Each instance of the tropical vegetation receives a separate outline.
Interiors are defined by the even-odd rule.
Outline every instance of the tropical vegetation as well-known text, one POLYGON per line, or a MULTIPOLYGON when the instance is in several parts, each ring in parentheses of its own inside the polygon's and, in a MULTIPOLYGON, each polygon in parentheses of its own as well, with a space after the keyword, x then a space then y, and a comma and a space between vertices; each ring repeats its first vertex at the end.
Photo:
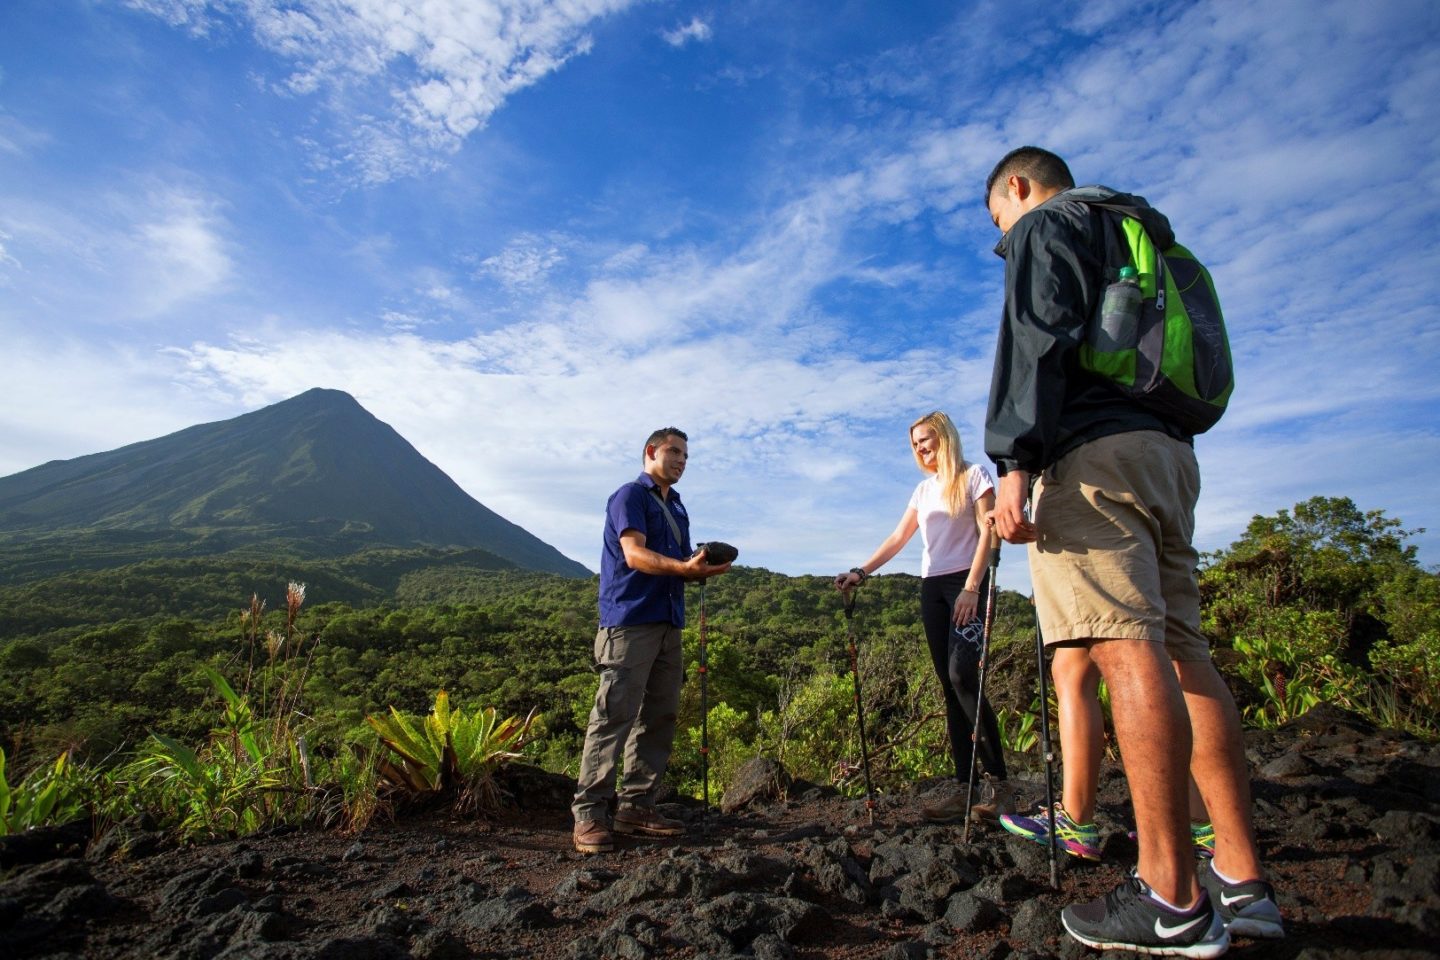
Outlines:
MULTIPOLYGON (((101 830, 143 814, 181 836, 233 835, 284 823, 355 827, 418 802, 444 802, 479 815, 503 801, 494 774, 517 759, 573 776, 596 679, 590 660, 596 581, 486 567, 474 552, 376 551, 332 561, 304 560, 304 585, 251 549, 241 556, 131 559, 117 566, 24 569, 17 552, 0 551, 0 834, 88 815, 101 830)), ((1419 565, 1402 522, 1344 499, 1316 498, 1253 521, 1233 545, 1204 558, 1201 579, 1204 624, 1250 725, 1282 724, 1322 701, 1424 737, 1440 733, 1440 580, 1419 565)), ((691 669, 670 779, 677 790, 698 797, 706 771, 713 800, 743 762, 758 754, 777 758, 796 776, 851 792, 863 789, 846 618, 827 577, 793 577, 742 567, 690 592, 685 644, 692 665, 703 637, 709 667, 702 684, 691 669)), ((874 577, 860 590, 853 626, 872 777, 881 790, 949 772, 941 700, 917 622, 915 577, 874 577)), ((1002 590, 993 635, 989 688, 1007 747, 1022 764, 1039 749, 1033 611, 1025 596, 1002 590)))

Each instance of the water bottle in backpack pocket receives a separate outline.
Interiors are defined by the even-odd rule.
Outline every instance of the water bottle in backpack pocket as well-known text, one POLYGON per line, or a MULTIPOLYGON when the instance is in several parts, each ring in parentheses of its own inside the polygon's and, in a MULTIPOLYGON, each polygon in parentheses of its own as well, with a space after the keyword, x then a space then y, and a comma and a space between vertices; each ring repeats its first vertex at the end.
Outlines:
POLYGON ((1093 330, 1092 345, 1095 350, 1104 353, 1115 353, 1136 348, 1141 308, 1144 297, 1136 269, 1128 265, 1120 269, 1118 279, 1107 286, 1103 294, 1099 324, 1093 330))

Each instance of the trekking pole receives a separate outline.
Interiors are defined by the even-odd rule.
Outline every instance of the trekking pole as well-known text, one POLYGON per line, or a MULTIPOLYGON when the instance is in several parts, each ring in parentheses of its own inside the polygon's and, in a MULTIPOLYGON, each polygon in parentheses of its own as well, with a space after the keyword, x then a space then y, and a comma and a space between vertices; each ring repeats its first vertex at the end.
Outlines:
POLYGON ((875 821, 875 801, 868 757, 857 652, 853 622, 853 618, 856 596, 853 591, 843 591, 845 616, 847 624, 848 652, 852 673, 852 682, 862 757, 862 765, 867 795, 866 804, 870 824, 873 826, 875 821))
POLYGON ((706 579, 700 579, 700 614, 698 668, 701 690, 702 742, 700 750, 702 767, 702 791, 703 801, 701 822, 702 836, 708 836, 708 816, 709 800, 708 779, 709 755, 708 732, 708 678, 707 633, 705 591, 706 579))
POLYGON ((1054 890, 1059 890, 1057 854, 1056 814, 1052 783, 1054 758, 1050 737, 1048 702, 1048 689, 1043 641, 1038 610, 1032 594, 1031 601, 1034 608, 1037 664, 1039 679, 1041 722, 1041 747, 1045 768, 1045 790, 1048 819, 1050 887, 1054 890))
POLYGON ((971 821, 971 810, 976 782, 977 760, 988 658, 997 597, 998 568, 1000 559, 1000 538, 992 526, 989 532, 989 566, 986 607, 983 621, 974 724, 971 737, 971 747, 962 842, 968 843, 971 821))

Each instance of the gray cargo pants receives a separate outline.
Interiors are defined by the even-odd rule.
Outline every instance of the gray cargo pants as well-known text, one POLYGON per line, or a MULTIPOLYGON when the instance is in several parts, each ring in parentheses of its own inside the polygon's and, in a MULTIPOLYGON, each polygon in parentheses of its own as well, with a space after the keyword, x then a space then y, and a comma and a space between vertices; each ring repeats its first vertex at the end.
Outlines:
POLYGON ((683 673, 681 630, 670 623, 601 628, 595 639, 594 656, 601 679, 589 719, 572 810, 574 821, 609 820, 611 799, 616 797, 616 769, 623 747, 624 769, 619 795, 620 804, 643 806, 652 805, 672 751, 683 673))

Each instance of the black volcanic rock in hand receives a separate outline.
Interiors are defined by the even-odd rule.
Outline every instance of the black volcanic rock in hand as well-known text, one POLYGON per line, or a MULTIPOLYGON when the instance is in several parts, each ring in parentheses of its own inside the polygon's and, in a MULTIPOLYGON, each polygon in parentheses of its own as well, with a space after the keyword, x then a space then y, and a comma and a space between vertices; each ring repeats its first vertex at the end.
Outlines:
POLYGON ((698 551, 703 553, 706 563, 712 565, 720 565, 734 561, 738 555, 738 549, 728 543, 717 541, 711 541, 699 544, 698 551))

